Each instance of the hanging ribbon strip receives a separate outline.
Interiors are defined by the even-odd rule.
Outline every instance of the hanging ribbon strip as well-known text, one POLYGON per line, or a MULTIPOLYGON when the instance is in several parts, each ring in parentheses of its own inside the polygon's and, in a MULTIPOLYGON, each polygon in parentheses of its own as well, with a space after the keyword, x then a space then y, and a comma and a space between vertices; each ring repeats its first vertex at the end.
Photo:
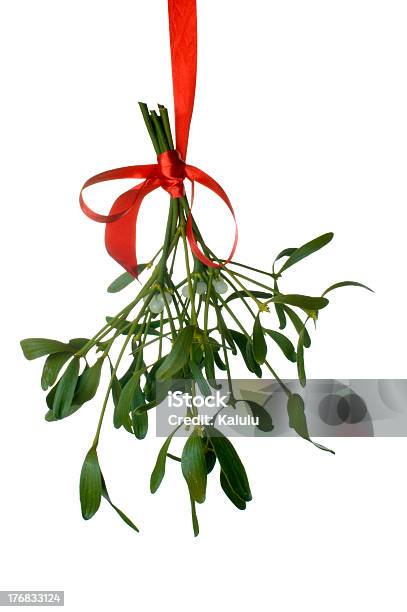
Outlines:
MULTIPOLYGON (((185 195, 184 179, 190 179, 194 191, 194 182, 199 183, 212 191, 225 203, 233 217, 235 224, 235 236, 232 249, 225 263, 230 261, 235 251, 238 235, 234 211, 228 196, 220 185, 210 176, 198 168, 185 163, 195 95, 197 60, 197 23, 196 0, 168 0, 168 6, 175 118, 176 150, 165 152, 157 156, 157 164, 131 166, 110 170, 96 175, 87 180, 81 189, 79 201, 83 212, 94 221, 106 224, 105 243, 108 253, 133 276, 137 276, 136 237, 137 216, 144 198, 160 186, 174 198, 179 198, 185 195), (83 190, 98 183, 118 179, 143 179, 143 181, 119 196, 115 201, 108 215, 99 214, 90 209, 84 201, 83 190)), ((193 219, 190 211, 187 221, 186 234, 191 250, 200 261, 209 267, 217 268, 221 266, 206 257, 198 245, 193 229, 193 219)))

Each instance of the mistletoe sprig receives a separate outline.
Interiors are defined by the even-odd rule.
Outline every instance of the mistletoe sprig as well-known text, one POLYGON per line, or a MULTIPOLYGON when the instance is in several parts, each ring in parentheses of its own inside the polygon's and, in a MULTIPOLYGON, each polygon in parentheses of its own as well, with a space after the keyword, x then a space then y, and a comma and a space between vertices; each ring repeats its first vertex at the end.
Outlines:
MULTIPOLYGON (((279 253, 269 269, 264 270, 233 261, 217 269, 206 266, 189 251, 186 236, 186 224, 190 211, 186 196, 179 198, 171 198, 163 245, 149 262, 138 266, 138 275, 149 273, 148 278, 134 299, 115 316, 106 318, 106 322, 92 338, 77 338, 64 342, 40 338, 24 339, 21 344, 25 357, 30 360, 46 356, 41 381, 48 409, 45 418, 48 422, 60 421, 72 415, 96 396, 104 366, 109 372, 109 379, 92 443, 84 461, 80 477, 80 499, 83 518, 87 520, 96 515, 103 497, 129 526, 138 531, 136 525, 111 501, 99 463, 98 445, 110 398, 113 405, 113 425, 140 440, 147 435, 150 411, 159 407, 169 390, 181 380, 192 397, 199 393, 206 397, 218 388, 217 379, 220 372, 228 378, 230 407, 235 407, 240 400, 233 393, 232 358, 240 357, 251 374, 261 378, 264 373, 272 376, 281 386, 286 395, 289 425, 303 438, 324 450, 330 450, 310 440, 302 396, 291 392, 277 374, 271 362, 273 350, 279 351, 296 366, 301 385, 305 387, 306 379, 304 354, 311 344, 308 321, 316 323, 320 312, 329 305, 327 295, 337 288, 348 286, 368 287, 352 280, 333 284, 316 297, 298 294, 284 294, 280 287, 283 276, 290 268, 324 247, 333 239, 333 233, 326 233, 297 248, 289 248, 279 253), (118 344, 120 349, 115 359, 111 356, 118 344), (241 316, 236 304, 244 308, 245 317, 241 316)), ((180 457, 169 452, 177 427, 165 441, 158 455, 150 480, 151 493, 157 492, 165 474, 167 458, 179 463, 188 488, 194 533, 200 533, 195 505, 205 502, 208 476, 218 462, 220 469, 220 485, 227 498, 241 511, 252 498, 246 471, 232 443, 213 425, 197 426, 190 430, 180 457)), ((167 109, 159 104, 158 112, 139 104, 157 156, 174 148, 167 109)), ((259 427, 269 431, 273 427, 270 415, 260 406, 250 400, 249 408, 259 419, 259 427)), ((107 289, 112 293, 122 290, 136 279, 127 272, 118 277, 107 289)), ((207 245, 194 221, 194 233, 205 256, 215 263, 222 264, 207 245)), ((197 416, 197 408, 193 404, 188 415, 197 416)))

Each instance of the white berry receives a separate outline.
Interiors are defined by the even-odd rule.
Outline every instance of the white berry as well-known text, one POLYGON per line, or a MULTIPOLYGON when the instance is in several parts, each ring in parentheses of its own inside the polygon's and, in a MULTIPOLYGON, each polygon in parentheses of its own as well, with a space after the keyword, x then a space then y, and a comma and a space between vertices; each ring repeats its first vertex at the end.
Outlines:
POLYGON ((201 295, 205 294, 207 290, 207 286, 205 282, 201 281, 198 281, 196 285, 196 293, 199 295, 201 295))
MULTIPOLYGON (((197 281, 195 289, 195 293, 198 295, 202 295, 205 294, 207 290, 207 286, 205 282, 201 281, 197 281)), ((187 298, 189 298, 190 297, 189 284, 186 284, 182 289, 182 295, 187 298)))
POLYGON ((216 279, 214 280, 213 281, 213 286, 216 292, 220 294, 223 294, 227 292, 228 288, 228 286, 226 282, 222 279, 216 279))
POLYGON ((167 291, 164 292, 168 305, 169 304, 171 304, 173 300, 173 298, 172 294, 167 291))
POLYGON ((158 314, 162 312, 164 308, 164 301, 161 295, 155 295, 151 300, 149 304, 150 311, 155 314, 158 314))

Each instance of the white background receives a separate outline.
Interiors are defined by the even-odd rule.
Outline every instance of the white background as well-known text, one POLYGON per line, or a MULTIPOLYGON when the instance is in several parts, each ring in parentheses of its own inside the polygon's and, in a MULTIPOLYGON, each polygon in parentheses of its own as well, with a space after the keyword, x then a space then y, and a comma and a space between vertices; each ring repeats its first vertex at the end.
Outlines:
MULTIPOLYGON (((142 527, 139 536, 127 528, 105 504, 88 524, 81 519, 78 496, 78 473, 95 428, 101 397, 69 420, 51 425, 43 420, 45 402, 39 384, 41 363, 24 361, 17 340, 31 335, 63 339, 97 331, 105 315, 117 311, 133 293, 108 295, 104 289, 120 270, 104 251, 102 227, 84 218, 77 204, 79 186, 90 174, 121 165, 154 161, 137 106, 138 99, 171 104, 171 87, 165 2, 73 0, 66 2, 20 0, 3 4, 0 37, 2 64, 1 126, 2 172, 2 385, 0 451, 2 501, 0 513, 0 589, 65 589, 67 610, 207 610, 212 608, 296 610, 405 610, 405 477, 406 447, 404 439, 333 439, 336 456, 323 453, 298 439, 237 440, 251 480, 254 500, 244 514, 234 509, 220 493, 216 477, 211 478, 206 505, 199 509, 201 536, 193 539, 186 489, 177 464, 169 464, 164 484, 154 498, 148 491, 148 478, 161 442, 152 435, 141 443, 106 423, 100 447, 101 462, 114 500, 142 527)), ((221 180, 235 204, 241 232, 237 259, 267 267, 279 249, 298 245, 326 231, 335 231, 335 240, 322 252, 291 271, 285 288, 316 295, 331 282, 355 278, 375 288, 376 295, 350 288, 334 294, 327 310, 322 315, 307 363, 310 377, 405 377, 405 221, 407 142, 406 36, 407 10, 404 1, 199 1, 200 58, 197 96, 188 159, 221 180)), ((162 236, 167 199, 160 193, 146 203, 140 224, 140 256, 146 259, 162 236)), ((231 229, 221 209, 199 193, 200 219, 218 252, 226 252, 231 229)), ((106 210, 111 194, 107 187, 98 209, 106 210)))

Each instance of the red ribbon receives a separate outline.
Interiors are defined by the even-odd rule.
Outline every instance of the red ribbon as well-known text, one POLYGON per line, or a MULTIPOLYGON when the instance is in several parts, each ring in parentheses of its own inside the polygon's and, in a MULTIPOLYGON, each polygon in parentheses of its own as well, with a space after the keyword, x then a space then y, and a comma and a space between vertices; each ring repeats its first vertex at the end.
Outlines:
MULTIPOLYGON (((184 179, 190 179, 194 194, 194 182, 199 183, 212 191, 225 203, 232 215, 235 223, 235 236, 233 246, 226 263, 230 261, 236 249, 238 234, 234 211, 228 196, 220 185, 210 176, 198 168, 185 163, 195 95, 197 60, 197 23, 196 0, 168 0, 169 21, 176 137, 176 151, 168 151, 159 155, 156 164, 131 166, 110 170, 96 175, 87 180, 81 189, 79 201, 83 212, 94 221, 106 224, 105 243, 108 253, 133 276, 137 276, 136 237, 136 229, 139 210, 145 196, 161 186, 174 198, 185 196, 184 179), (83 189, 95 184, 116 179, 145 179, 138 184, 119 196, 115 201, 108 215, 99 214, 90 209, 83 199, 83 189)), ((191 250, 200 261, 209 267, 216 268, 221 267, 207 258, 198 245, 193 229, 193 219, 190 211, 187 221, 186 234, 191 250)), ((192 195, 191 208, 193 203, 192 195)))

